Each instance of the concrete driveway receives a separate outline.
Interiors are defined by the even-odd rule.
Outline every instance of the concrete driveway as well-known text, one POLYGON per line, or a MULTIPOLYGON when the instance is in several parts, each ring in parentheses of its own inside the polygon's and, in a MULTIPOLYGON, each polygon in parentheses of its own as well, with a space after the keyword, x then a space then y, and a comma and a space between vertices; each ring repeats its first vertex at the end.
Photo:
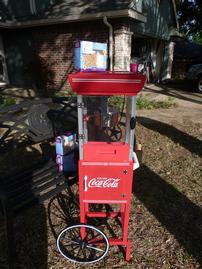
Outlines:
POLYGON ((177 103, 177 107, 168 109, 143 110, 138 110, 137 115, 141 117, 145 117, 153 119, 172 124, 177 122, 181 124, 185 121, 191 121, 195 123, 202 123, 202 94, 193 92, 192 91, 179 89, 171 85, 159 85, 149 84, 145 86, 145 87, 142 93, 143 97, 145 94, 147 98, 153 100, 164 100, 170 96, 175 98, 175 102, 177 103))

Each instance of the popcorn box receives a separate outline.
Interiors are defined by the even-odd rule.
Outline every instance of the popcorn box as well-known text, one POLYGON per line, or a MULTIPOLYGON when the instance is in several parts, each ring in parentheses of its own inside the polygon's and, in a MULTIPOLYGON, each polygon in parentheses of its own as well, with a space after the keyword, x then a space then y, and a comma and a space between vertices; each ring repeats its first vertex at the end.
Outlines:
POLYGON ((65 135, 63 135, 56 137, 55 145, 56 149, 56 154, 60 155, 64 155, 70 151, 75 148, 76 144, 76 134, 74 133, 69 133, 65 135))
POLYGON ((75 43, 74 56, 74 64, 76 69, 83 70, 105 71, 107 68, 107 44, 105 43, 101 43, 86 41, 79 41, 75 43))

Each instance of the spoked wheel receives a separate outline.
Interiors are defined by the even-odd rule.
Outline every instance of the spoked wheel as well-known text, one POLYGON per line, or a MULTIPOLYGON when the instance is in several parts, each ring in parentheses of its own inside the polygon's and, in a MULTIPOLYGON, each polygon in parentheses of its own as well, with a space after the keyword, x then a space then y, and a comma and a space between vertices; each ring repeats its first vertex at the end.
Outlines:
POLYGON ((106 130, 107 135, 109 136, 112 141, 120 141, 122 137, 122 130, 120 126, 115 126, 111 128, 106 130))
POLYGON ((68 227, 62 231, 59 235, 57 239, 57 246, 61 254, 67 259, 74 262, 82 264, 91 264, 99 261, 105 257, 109 249, 109 242, 105 234, 97 228, 89 225, 79 224, 68 227))

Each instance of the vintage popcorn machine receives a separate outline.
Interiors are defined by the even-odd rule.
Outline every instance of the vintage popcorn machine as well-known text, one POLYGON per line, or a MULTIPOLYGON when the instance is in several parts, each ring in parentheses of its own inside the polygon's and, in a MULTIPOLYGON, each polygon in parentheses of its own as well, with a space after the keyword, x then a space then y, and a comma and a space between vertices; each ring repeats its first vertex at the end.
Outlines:
POLYGON ((130 242, 128 238, 128 228, 133 175, 133 171, 138 161, 134 152, 134 147, 136 103, 136 96, 138 92, 142 90, 145 82, 145 76, 132 73, 98 72, 80 72, 69 75, 69 81, 73 90, 77 95, 78 117, 79 162, 79 169, 78 173, 79 177, 80 213, 80 224, 75 225, 68 227, 62 231, 58 237, 57 242, 58 249, 64 257, 72 261, 85 264, 95 263, 105 257, 109 249, 109 246, 118 245, 125 247, 125 260, 130 261, 130 242), (122 230, 120 238, 106 236, 105 231, 87 223, 90 218, 119 218, 122 230), (111 206, 111 210, 97 210, 104 205, 111 206))

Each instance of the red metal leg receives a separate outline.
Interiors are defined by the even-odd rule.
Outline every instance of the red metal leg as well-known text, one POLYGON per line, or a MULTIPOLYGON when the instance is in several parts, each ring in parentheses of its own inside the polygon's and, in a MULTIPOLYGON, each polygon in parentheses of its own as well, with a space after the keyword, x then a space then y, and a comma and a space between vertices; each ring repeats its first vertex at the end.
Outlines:
POLYGON ((85 204, 81 202, 80 205, 80 222, 82 223, 86 223, 85 220, 86 222, 85 213, 85 204))
POLYGON ((120 207, 120 213, 122 225, 122 234, 123 232, 123 227, 125 216, 125 204, 121 204, 120 207))
POLYGON ((122 226, 123 230, 123 241, 127 241, 128 237, 128 227, 129 219, 130 205, 128 202, 125 206, 124 222, 122 224, 123 228, 122 226))
POLYGON ((126 246, 126 252, 125 259, 126 261, 130 261, 131 259, 130 251, 131 247, 130 245, 130 241, 128 239, 128 242, 126 246))
MULTIPOLYGON (((85 204, 81 202, 80 203, 80 223, 84 224, 86 220, 85 215, 85 204)), ((81 230, 81 238, 83 239, 85 236, 85 228, 82 227, 81 230)))
POLYGON ((123 241, 128 243, 126 243, 126 247, 125 260, 127 261, 131 260, 130 251, 130 241, 128 239, 128 229, 129 219, 130 207, 130 203, 128 203, 125 205, 125 209, 124 220, 122 224, 123 234, 123 241))
POLYGON ((88 203, 84 203, 84 209, 85 219, 85 223, 87 223, 87 214, 89 210, 89 204, 88 203))

